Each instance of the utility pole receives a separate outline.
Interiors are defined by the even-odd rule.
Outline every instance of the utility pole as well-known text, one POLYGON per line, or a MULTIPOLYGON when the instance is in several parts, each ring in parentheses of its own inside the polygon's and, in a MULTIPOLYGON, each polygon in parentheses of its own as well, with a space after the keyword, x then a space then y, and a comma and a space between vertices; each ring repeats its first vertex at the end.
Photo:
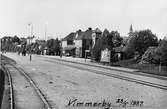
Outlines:
POLYGON ((47 23, 45 23, 45 41, 47 41, 47 23))
POLYGON ((30 26, 30 36, 29 40, 30 48, 30 62, 32 59, 32 52, 31 45, 33 37, 33 26, 32 23, 28 24, 29 28, 30 26))
MULTIPOLYGON (((44 29, 44 35, 45 45, 47 44, 47 24, 49 23, 45 22, 44 29)), ((47 52, 46 47, 46 46, 45 46, 44 53, 46 56, 46 50, 47 52)))

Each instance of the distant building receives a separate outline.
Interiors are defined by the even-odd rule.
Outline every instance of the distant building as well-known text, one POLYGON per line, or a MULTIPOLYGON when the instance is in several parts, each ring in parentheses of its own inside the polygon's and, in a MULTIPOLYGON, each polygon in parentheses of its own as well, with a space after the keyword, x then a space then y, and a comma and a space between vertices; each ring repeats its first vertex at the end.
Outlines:
POLYGON ((84 34, 85 33, 80 30, 79 29, 76 33, 74 43, 75 43, 76 51, 75 50, 76 57, 82 57, 82 51, 83 53, 82 47, 83 41, 82 43, 82 38, 84 34))
POLYGON ((3 36, 5 37, 1 38, 1 41, 7 43, 11 43, 12 41, 12 36, 3 36))
POLYGON ((76 57, 83 57, 81 58, 85 57, 85 52, 87 51, 89 54, 92 47, 92 32, 93 34, 92 28, 88 28, 85 32, 79 31, 76 32, 75 42, 76 50, 76 57))
POLYGON ((130 31, 131 34, 133 32, 133 28, 131 23, 130 28, 129 32, 130 31))
POLYGON ((92 49, 95 45, 95 44, 100 37, 101 37, 102 33, 102 31, 98 28, 97 28, 93 31, 92 36, 92 49))
POLYGON ((129 43, 133 36, 134 38, 135 34, 135 33, 133 29, 132 25, 131 23, 130 27, 128 35, 129 35, 127 42, 128 43, 129 43))
POLYGON ((62 48, 63 54, 73 56, 84 58, 86 56, 84 55, 90 56, 91 54, 91 50, 94 46, 97 40, 101 35, 102 34, 101 30, 97 28, 94 30, 91 29, 93 28, 89 28, 85 31, 79 30, 75 32, 73 32, 68 35, 64 38, 62 40, 62 48))
POLYGON ((70 56, 74 56, 75 54, 75 47, 76 49, 74 41, 75 37, 75 33, 73 32, 71 33, 64 38, 62 40, 62 53, 65 55, 70 56))
POLYGON ((27 43, 28 45, 32 43, 35 43, 36 38, 34 37, 36 36, 28 36, 27 39, 27 43))

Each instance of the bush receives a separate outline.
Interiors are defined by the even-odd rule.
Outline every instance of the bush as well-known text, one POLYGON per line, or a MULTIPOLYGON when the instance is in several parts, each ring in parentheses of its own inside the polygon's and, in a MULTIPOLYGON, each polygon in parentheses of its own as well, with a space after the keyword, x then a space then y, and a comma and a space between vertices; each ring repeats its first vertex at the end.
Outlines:
POLYGON ((167 41, 166 40, 162 40, 164 41, 161 41, 158 47, 149 47, 143 55, 140 63, 145 63, 156 64, 160 64, 160 61, 162 65, 167 65, 167 41))

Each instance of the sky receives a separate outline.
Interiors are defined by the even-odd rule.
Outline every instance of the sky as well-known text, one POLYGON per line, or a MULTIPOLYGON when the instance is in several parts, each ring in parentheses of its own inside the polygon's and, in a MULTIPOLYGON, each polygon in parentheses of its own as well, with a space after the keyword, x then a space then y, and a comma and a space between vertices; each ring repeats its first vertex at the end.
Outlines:
POLYGON ((80 29, 84 31, 90 27, 93 29, 97 28, 97 27, 103 31, 106 27, 109 31, 116 30, 123 36, 127 36, 131 23, 134 30, 138 30, 151 29, 153 33, 157 35, 159 38, 163 38, 167 33, 167 0, 0 0, 0 37, 7 36, 12 36, 16 35, 20 37, 26 37, 30 34, 31 28, 28 24, 33 25, 33 34, 40 39, 44 39, 46 34, 47 38, 62 38, 69 34, 70 32, 74 32, 80 29))

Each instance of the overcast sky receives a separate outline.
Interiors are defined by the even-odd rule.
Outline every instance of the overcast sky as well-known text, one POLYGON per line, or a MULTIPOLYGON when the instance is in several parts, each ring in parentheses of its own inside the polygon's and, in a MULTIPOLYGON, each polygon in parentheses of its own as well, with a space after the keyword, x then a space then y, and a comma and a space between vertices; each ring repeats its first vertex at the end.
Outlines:
POLYGON ((17 35, 20 37, 27 37, 30 32, 30 28, 27 23, 32 23, 33 25, 34 34, 42 39, 45 35, 45 25, 47 28, 47 35, 54 38, 59 37, 64 37, 70 33, 70 32, 75 31, 79 29, 85 30, 89 27, 92 27, 94 29, 97 27, 103 31, 106 27, 109 31, 114 30, 118 30, 122 36, 126 36, 129 31, 130 25, 131 24, 133 25, 133 29, 136 30, 151 29, 153 33, 157 34, 160 39, 167 34, 167 0, 0 0, 0 37, 7 35, 17 35))

